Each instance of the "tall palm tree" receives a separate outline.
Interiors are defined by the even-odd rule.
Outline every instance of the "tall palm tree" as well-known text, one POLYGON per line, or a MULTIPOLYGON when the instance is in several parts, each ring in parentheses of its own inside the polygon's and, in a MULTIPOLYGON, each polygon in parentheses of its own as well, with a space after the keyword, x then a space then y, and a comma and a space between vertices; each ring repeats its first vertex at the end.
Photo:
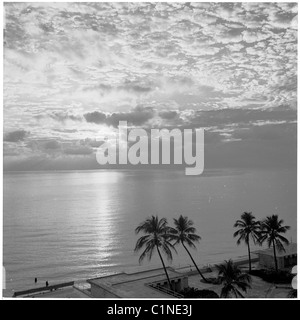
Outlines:
POLYGON ((175 242, 174 245, 181 244, 184 248, 190 257, 198 272, 203 279, 203 280, 207 282, 207 280, 203 275, 199 269, 193 258, 186 245, 187 245, 192 248, 196 249, 194 242, 200 242, 198 241, 202 238, 198 235, 194 233, 196 233, 196 229, 197 228, 193 227, 194 222, 193 221, 188 219, 188 217, 183 217, 182 215, 177 219, 172 219, 174 220, 175 228, 170 228, 170 232, 172 235, 172 239, 176 241, 175 242))
POLYGON ((278 266, 276 254, 276 248, 280 251, 285 251, 283 243, 284 244, 288 245, 289 241, 284 237, 280 234, 286 233, 290 228, 290 226, 283 226, 284 221, 278 219, 278 215, 273 215, 271 216, 266 217, 266 219, 262 221, 261 225, 260 238, 260 242, 262 243, 266 241, 268 245, 269 249, 272 245, 273 247, 274 257, 275 269, 277 273, 278 271, 278 266))
POLYGON ((176 252, 175 248, 170 242, 169 228, 167 224, 167 220, 164 218, 160 219, 156 216, 152 216, 148 218, 138 226, 135 230, 136 234, 143 232, 145 235, 139 238, 136 244, 134 251, 136 252, 144 248, 145 248, 140 256, 139 261, 140 263, 146 256, 150 261, 156 248, 161 261, 167 278, 170 289, 172 289, 171 282, 162 256, 161 251, 165 254, 168 260, 172 260, 172 255, 171 248, 176 252))
POLYGON ((239 237, 236 244, 240 245, 243 240, 246 244, 248 248, 249 271, 250 273, 251 271, 251 260, 250 243, 250 239, 251 237, 254 243, 255 244, 259 238, 260 221, 255 221, 255 217, 252 214, 252 212, 245 212, 241 215, 241 219, 236 221, 234 225, 235 228, 239 228, 240 229, 236 231, 233 236, 235 237, 239 237))
POLYGON ((242 273, 238 266, 235 265, 232 260, 227 261, 225 260, 224 264, 216 265, 218 272, 218 280, 223 286, 221 293, 221 297, 226 298, 230 297, 233 294, 236 298, 241 297, 239 298, 244 298, 244 297, 240 290, 246 292, 248 288, 251 288, 251 276, 246 273, 242 273))

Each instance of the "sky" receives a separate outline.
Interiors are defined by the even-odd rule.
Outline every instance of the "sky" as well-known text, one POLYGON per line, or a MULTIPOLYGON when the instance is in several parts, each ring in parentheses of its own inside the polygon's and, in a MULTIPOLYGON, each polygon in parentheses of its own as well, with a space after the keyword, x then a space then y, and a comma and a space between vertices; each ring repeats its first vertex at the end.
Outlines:
POLYGON ((4 102, 4 170, 42 170, 91 169, 102 168, 96 161, 95 153, 107 134, 117 131, 118 122, 125 119, 130 127, 153 128, 205 128, 205 168, 296 168, 297 110, 297 3, 291 3, 144 3, 5 3, 4 64, 3 72, 4 102))

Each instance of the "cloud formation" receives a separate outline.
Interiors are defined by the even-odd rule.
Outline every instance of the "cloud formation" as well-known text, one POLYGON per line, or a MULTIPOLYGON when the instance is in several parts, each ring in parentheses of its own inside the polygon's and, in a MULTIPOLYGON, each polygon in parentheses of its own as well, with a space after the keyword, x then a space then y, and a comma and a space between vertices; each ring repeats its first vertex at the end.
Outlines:
POLYGON ((27 135, 30 133, 24 130, 17 130, 15 131, 9 132, 4 135, 4 141, 9 142, 18 142, 24 140, 27 135))
POLYGON ((142 107, 138 106, 128 112, 117 112, 110 114, 105 114, 102 112, 96 111, 89 113, 84 114, 84 118, 85 118, 87 122, 99 124, 105 124, 109 126, 118 127, 120 121, 127 121, 128 125, 139 126, 144 125, 146 122, 154 117, 154 109, 150 107, 142 107))
POLYGON ((293 141, 284 148, 294 148, 294 134, 297 117, 297 3, 263 3, 259 2, 209 3, 102 3, 75 2, 67 3, 16 3, 6 2, 5 7, 4 59, 4 133, 5 163, 20 156, 52 159, 51 166, 55 167, 53 158, 90 158, 107 133, 116 130, 119 121, 127 121, 130 126, 194 128, 205 127, 207 132, 207 143, 212 149, 215 144, 219 146, 219 152, 227 147, 236 155, 242 142, 263 149, 263 145, 270 147, 270 141, 279 143, 293 141))

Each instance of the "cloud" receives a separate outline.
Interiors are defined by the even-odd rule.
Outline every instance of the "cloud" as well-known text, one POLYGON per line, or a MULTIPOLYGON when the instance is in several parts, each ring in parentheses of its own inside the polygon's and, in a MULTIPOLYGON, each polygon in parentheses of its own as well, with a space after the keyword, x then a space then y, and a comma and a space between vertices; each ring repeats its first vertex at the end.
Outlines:
POLYGON ((107 123, 115 127, 117 127, 119 123, 119 121, 127 121, 129 125, 139 126, 145 124, 146 122, 154 117, 154 112, 153 108, 149 107, 145 107, 145 108, 141 107, 137 106, 139 107, 135 107, 131 112, 115 113, 111 114, 109 118, 107 119, 107 123))
POLYGON ((178 112, 175 110, 176 111, 172 110, 166 110, 168 111, 163 111, 159 112, 159 116, 163 119, 171 120, 177 118, 178 116, 178 112))
MULTIPOLYGON (((117 113, 119 104, 125 100, 131 108, 136 105, 159 99, 172 101, 170 86, 181 95, 183 101, 187 96, 200 100, 195 87, 209 84, 225 96, 236 90, 235 98, 242 99, 244 95, 254 95, 263 90, 271 104, 271 96, 278 96, 276 103, 280 104, 284 100, 294 106, 294 99, 277 90, 271 81, 274 65, 285 66, 287 79, 292 72, 296 76, 295 65, 291 64, 297 55, 296 40, 297 4, 280 5, 269 3, 211 3, 198 5, 189 3, 178 6, 165 3, 159 6, 148 3, 136 6, 129 4, 120 6, 114 2, 99 6, 89 3, 72 3, 61 5, 57 3, 46 4, 6 3, 5 89, 9 94, 8 101, 17 101, 21 104, 24 99, 45 106, 51 101, 53 107, 62 108, 62 102, 72 99, 84 105, 101 104, 102 110, 109 111, 112 106, 117 113), (176 79, 188 75, 196 85, 183 87, 171 85, 162 78, 176 79), (242 69, 246 74, 250 67, 255 75, 256 84, 252 81, 253 74, 248 74, 242 81, 233 74, 242 69), (239 52, 236 56, 228 55, 228 48, 232 53, 239 52), (264 45, 267 50, 252 46, 264 45), (251 90, 247 90, 252 80, 251 90), (259 85, 264 81, 264 86, 259 85)), ((65 121, 68 116, 52 115, 57 121, 65 121)), ((212 108, 215 102, 210 98, 206 108, 212 108)), ((222 101, 222 95, 218 100, 222 101)))
POLYGON ((61 146, 60 146, 59 142, 55 141, 56 140, 53 140, 45 142, 44 147, 43 145, 44 149, 49 150, 55 150, 60 149, 61 146))
POLYGON ((68 133, 74 133, 78 132, 78 129, 65 129, 55 128, 51 130, 58 132, 70 134, 68 133))
MULTIPOLYGON (((36 164, 49 162, 49 167, 64 167, 69 156, 80 167, 78 158, 84 158, 85 164, 93 165, 85 159, 91 157, 105 134, 116 129, 120 121, 127 121, 130 126, 154 127, 207 128, 207 144, 212 148, 214 144, 220 146, 219 153, 226 145, 236 156, 238 147, 247 154, 247 150, 241 143, 246 142, 251 150, 268 148, 279 139, 280 130, 286 131, 284 124, 297 121, 297 3, 266 3, 260 2, 224 3, 20 3, 6 2, 5 7, 4 61, 4 116, 6 156, 14 157, 36 155, 36 164)), ((294 135, 283 134, 288 142, 294 135)))
POLYGON ((74 147, 69 147, 64 150, 64 153, 70 155, 88 155, 93 154, 93 149, 87 146, 72 146, 74 147))
POLYGON ((118 127, 120 121, 126 121, 130 125, 139 126, 145 124, 149 120, 153 118, 155 113, 153 108, 149 107, 142 107, 138 106, 128 112, 121 112, 109 114, 107 115, 101 112, 97 111, 92 112, 84 114, 85 121, 98 124, 105 124, 109 126, 118 127))
POLYGON ((124 85, 117 87, 118 90, 132 91, 138 93, 145 93, 149 92, 153 90, 151 83, 147 83, 146 80, 144 84, 139 80, 136 80, 134 81, 125 81, 124 85))
POLYGON ((11 142, 16 142, 23 141, 28 135, 30 133, 24 130, 17 130, 15 131, 14 131, 4 134, 4 141, 11 142))
POLYGON ((225 109, 220 109, 204 111, 196 111, 187 116, 187 120, 192 124, 202 126, 217 126, 222 125, 235 124, 240 125, 246 123, 250 123, 258 121, 281 121, 279 120, 288 121, 293 121, 297 119, 297 111, 287 108, 281 107, 283 108, 269 109, 235 109, 231 108, 225 109))
MULTIPOLYGON (((296 124, 283 123, 281 124, 261 124, 260 126, 248 125, 243 128, 239 127, 234 127, 228 130, 205 131, 205 168, 224 168, 257 169, 292 168, 296 167, 297 159, 296 124), (222 134, 224 133, 228 134, 228 136, 222 134)), ((8 150, 4 158, 4 170, 62 170, 99 169, 100 167, 98 163, 91 147, 88 147, 91 141, 82 141, 83 145, 74 145, 63 148, 61 153, 42 153, 38 155, 31 152, 22 155, 14 153, 13 150, 8 150)))
POLYGON ((260 31, 256 30, 255 31, 251 30, 247 30, 243 31, 243 40, 248 43, 254 43, 252 42, 262 41, 267 39, 271 37, 271 34, 269 33, 264 33, 260 31))
POLYGON ((84 118, 85 118, 87 122, 99 124, 104 124, 106 121, 107 117, 105 113, 97 111, 93 111, 95 112, 92 112, 84 114, 84 118))
POLYGON ((278 28, 288 28, 292 26, 294 29, 293 20, 296 14, 293 12, 281 11, 277 11, 273 10, 275 11, 271 11, 269 17, 269 22, 273 27, 278 28))
POLYGON ((62 111, 55 111, 53 112, 49 112, 46 114, 40 114, 35 116, 36 119, 45 119, 49 118, 59 122, 64 122, 68 120, 75 121, 82 121, 82 119, 81 117, 68 112, 62 111))
POLYGON ((105 142, 103 141, 96 140, 94 139, 87 138, 84 140, 84 144, 89 146, 93 148, 97 148, 103 144, 105 142))
POLYGON ((292 123, 293 124, 287 123, 278 123, 280 124, 273 123, 269 124, 268 123, 257 126, 253 126, 244 128, 236 129, 231 137, 238 139, 253 141, 254 140, 273 141, 277 141, 280 146, 283 141, 285 143, 291 143, 295 144, 297 137, 297 125, 292 123))

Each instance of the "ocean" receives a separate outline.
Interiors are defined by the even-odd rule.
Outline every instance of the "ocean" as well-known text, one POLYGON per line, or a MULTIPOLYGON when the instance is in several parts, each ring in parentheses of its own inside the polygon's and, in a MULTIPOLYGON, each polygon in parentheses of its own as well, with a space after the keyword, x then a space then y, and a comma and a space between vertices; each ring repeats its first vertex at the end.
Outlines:
MULTIPOLYGON (((297 176, 295 170, 259 170, 255 171, 231 170, 219 170, 209 171, 200 176, 185 176, 184 171, 160 170, 101 170, 90 171, 34 172, 4 173, 3 182, 3 228, 3 261, 6 277, 6 289, 11 292, 45 285, 45 281, 54 284, 66 281, 82 280, 118 272, 129 271, 139 267, 139 255, 133 251, 139 235, 133 231, 141 222, 151 215, 167 218, 170 225, 181 214, 192 219, 201 239, 196 250, 190 250, 198 264, 205 265, 247 255, 246 245, 237 246, 233 236, 234 230, 233 225, 243 211, 252 211, 258 220, 272 214, 278 214, 291 229, 285 236, 296 243, 297 176), (34 277, 39 280, 34 284, 34 277)), ((167 265, 178 268, 192 264, 183 248, 179 248, 171 261, 166 261, 167 265)), ((161 266, 158 256, 154 255, 150 262, 146 260, 142 263, 141 268, 161 266)), ((252 246, 252 251, 260 248, 252 246)))

